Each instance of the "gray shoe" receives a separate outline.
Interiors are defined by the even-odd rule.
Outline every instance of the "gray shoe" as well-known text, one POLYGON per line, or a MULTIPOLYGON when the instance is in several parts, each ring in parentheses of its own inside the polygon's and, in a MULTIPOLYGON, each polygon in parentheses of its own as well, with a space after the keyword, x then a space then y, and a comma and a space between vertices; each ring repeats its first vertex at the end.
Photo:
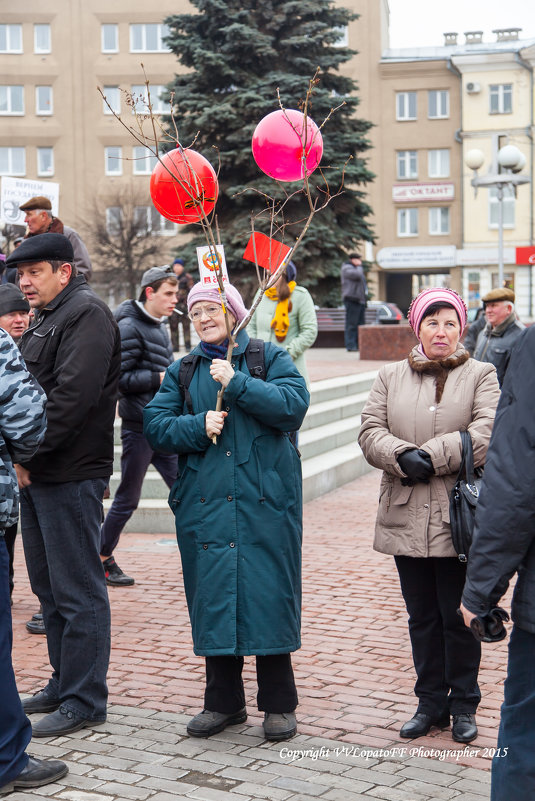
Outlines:
POLYGON ((244 707, 236 713, 226 714, 204 710, 189 721, 187 728, 187 732, 190 736, 197 737, 209 737, 223 730, 228 726, 245 722, 247 718, 246 708, 244 707))
POLYGON ((291 739, 297 732, 297 726, 296 717, 294 712, 286 713, 266 713, 264 717, 263 726, 266 739, 275 741, 291 739))
POLYGON ((61 702, 58 697, 51 694, 47 686, 42 690, 30 697, 22 700, 22 705, 25 713, 28 715, 36 713, 46 713, 53 712, 59 708, 61 702))

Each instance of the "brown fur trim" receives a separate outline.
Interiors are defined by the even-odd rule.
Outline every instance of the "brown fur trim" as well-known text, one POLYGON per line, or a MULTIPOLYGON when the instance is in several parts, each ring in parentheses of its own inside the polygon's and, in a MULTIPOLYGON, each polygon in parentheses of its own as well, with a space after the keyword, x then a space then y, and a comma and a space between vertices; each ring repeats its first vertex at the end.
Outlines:
POLYGON ((444 360, 435 360, 419 359, 411 352, 408 358, 410 367, 417 373, 426 374, 426 373, 435 375, 435 384, 436 388, 435 397, 435 402, 440 403, 447 378, 450 371, 465 363, 470 358, 470 354, 465 350, 460 353, 456 353, 444 360))

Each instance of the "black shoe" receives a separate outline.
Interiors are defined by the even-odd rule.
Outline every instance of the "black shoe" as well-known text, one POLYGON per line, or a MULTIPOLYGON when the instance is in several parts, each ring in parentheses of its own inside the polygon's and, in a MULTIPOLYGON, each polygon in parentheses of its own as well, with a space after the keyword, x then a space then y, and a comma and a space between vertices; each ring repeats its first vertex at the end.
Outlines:
POLYGON ((33 634, 37 634, 46 635, 46 631, 44 622, 42 612, 33 614, 31 620, 27 621, 25 625, 28 631, 33 634))
POLYGON ((94 720, 83 717, 61 706, 55 711, 47 715, 34 725, 32 725, 32 733, 33 737, 47 737, 65 735, 79 730, 83 728, 90 728, 105 722, 105 718, 101 720, 94 720))
POLYGON ((134 585, 135 581, 133 578, 126 575, 117 564, 113 556, 113 555, 104 560, 103 563, 107 584, 113 586, 129 586, 134 585))
POLYGON ((245 707, 237 712, 229 714, 208 711, 204 710, 189 721, 187 728, 187 732, 190 736, 197 737, 209 737, 224 730, 228 726, 245 722, 247 718, 246 708, 245 707))
POLYGON ((400 731, 400 736, 404 738, 417 738, 426 735, 433 726, 440 728, 445 728, 449 726, 450 722, 449 715, 447 714, 439 718, 421 712, 417 712, 414 717, 403 725, 400 731))
POLYGON ((30 756, 27 765, 18 776, 9 783, 0 788, 0 794, 6 794, 18 789, 23 789, 40 787, 60 779, 68 773, 68 767, 64 762, 57 760, 43 760, 30 756))
POLYGON ((454 741, 462 743, 469 743, 477 737, 478 731, 474 714, 470 713, 461 713, 453 716, 452 731, 452 737, 454 741))
POLYGON ((296 717, 294 712, 288 713, 269 713, 265 712, 263 724, 265 739, 273 741, 278 741, 287 740, 295 736, 297 729, 296 717))
POLYGON ((24 711, 27 715, 37 713, 52 712, 59 708, 60 704, 60 700, 56 697, 50 694, 48 688, 47 687, 30 697, 22 700, 22 704, 24 711))

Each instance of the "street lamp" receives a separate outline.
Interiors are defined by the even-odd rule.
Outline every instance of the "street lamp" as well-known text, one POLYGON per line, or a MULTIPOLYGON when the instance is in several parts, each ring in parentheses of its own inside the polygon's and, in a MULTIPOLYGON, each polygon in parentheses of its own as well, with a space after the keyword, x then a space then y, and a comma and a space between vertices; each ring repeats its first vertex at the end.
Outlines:
POLYGON ((516 197, 516 186, 530 182, 529 177, 516 174, 523 169, 526 163, 526 158, 515 145, 506 145, 498 150, 497 162, 504 172, 493 172, 494 164, 489 168, 489 172, 485 175, 479 176, 477 171, 484 165, 484 153, 478 149, 472 149, 467 152, 465 158, 465 164, 475 172, 470 184, 474 187, 476 196, 478 187, 496 188, 498 203, 498 285, 502 288, 504 280, 503 214, 504 186, 514 187, 516 197))

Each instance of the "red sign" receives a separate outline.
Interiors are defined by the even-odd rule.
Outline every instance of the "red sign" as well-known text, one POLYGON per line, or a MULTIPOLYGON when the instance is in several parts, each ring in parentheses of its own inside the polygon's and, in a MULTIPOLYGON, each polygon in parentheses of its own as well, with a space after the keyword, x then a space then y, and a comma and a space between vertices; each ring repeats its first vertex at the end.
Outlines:
POLYGON ((250 238, 243 256, 245 260, 255 262, 255 251, 256 253, 256 263, 273 273, 281 263, 291 248, 288 246, 259 232, 255 232, 250 238))
POLYGON ((528 247, 516 247, 516 265, 526 265, 528 264, 535 265, 535 246, 528 247))

